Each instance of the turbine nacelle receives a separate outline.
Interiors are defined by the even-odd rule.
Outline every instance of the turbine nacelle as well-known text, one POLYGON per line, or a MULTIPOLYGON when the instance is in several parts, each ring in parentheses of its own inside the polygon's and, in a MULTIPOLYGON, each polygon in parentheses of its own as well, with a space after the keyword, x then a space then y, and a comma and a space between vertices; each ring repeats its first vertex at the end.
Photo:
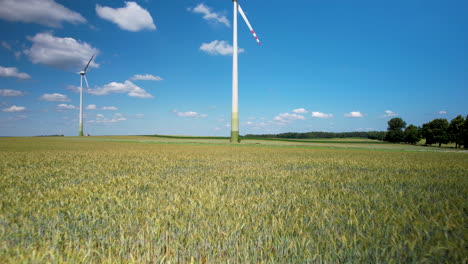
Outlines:
POLYGON ((85 75, 87 73, 84 71, 80 71, 79 74, 81 75, 85 75))

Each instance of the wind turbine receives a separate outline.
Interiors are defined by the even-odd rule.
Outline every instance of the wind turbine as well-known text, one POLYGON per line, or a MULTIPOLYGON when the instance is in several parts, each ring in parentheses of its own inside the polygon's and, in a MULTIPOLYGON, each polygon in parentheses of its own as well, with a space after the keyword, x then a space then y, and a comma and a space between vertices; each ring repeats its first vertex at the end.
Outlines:
POLYGON ((95 55, 94 53, 91 58, 85 67, 81 72, 80 70, 80 104, 79 123, 79 136, 83 136, 83 86, 82 88, 83 79, 85 80, 87 88, 89 88, 89 87, 86 76, 86 72, 89 66, 95 55))
POLYGON ((256 34, 248 20, 240 5, 238 4, 238 0, 232 0, 234 6, 233 19, 233 58, 232 81, 232 105, 231 128, 231 142, 236 143, 240 142, 239 137, 239 130, 238 107, 238 51, 237 28, 237 17, 239 12, 259 45, 261 44, 256 34))

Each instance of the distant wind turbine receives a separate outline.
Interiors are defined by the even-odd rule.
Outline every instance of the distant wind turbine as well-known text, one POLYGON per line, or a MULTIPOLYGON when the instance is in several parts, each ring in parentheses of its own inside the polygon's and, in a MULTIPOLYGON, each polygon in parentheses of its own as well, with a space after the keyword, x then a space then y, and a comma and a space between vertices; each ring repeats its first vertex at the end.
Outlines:
POLYGON ((94 53, 91 58, 85 67, 81 72, 80 70, 80 104, 79 123, 79 136, 83 136, 83 89, 82 85, 83 79, 85 80, 87 88, 89 88, 88 82, 86 76, 86 72, 89 66, 95 55, 94 53))
POLYGON ((240 5, 238 4, 238 0, 232 0, 234 5, 233 26, 233 58, 232 81, 232 105, 231 128, 231 142, 236 143, 240 142, 239 137, 239 126, 238 103, 238 51, 237 28, 237 13, 239 12, 259 45, 261 44, 256 34, 248 20, 240 5))

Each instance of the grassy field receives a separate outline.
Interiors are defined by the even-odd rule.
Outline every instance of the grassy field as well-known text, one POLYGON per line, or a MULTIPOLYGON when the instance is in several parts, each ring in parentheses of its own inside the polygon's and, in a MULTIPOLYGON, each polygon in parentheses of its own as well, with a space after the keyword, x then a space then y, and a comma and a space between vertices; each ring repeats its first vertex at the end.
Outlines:
POLYGON ((178 139, 128 136, 120 137, 0 138, 0 263, 216 263, 304 263, 317 262, 384 263, 395 262, 464 263, 468 261, 468 232, 466 222, 468 218, 468 152, 442 152, 435 148, 388 144, 277 142, 256 140, 244 141, 240 146, 230 146, 225 139, 178 139))

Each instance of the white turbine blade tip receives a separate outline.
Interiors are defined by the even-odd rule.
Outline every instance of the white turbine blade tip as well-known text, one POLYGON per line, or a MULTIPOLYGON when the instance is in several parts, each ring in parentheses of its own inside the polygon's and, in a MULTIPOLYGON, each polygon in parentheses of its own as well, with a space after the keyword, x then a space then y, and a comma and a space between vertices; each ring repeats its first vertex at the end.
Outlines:
POLYGON ((261 43, 258 37, 252 27, 245 14, 242 9, 240 5, 238 6, 239 12, 243 18, 248 27, 251 32, 253 36, 256 40, 259 45, 261 45, 261 43))

